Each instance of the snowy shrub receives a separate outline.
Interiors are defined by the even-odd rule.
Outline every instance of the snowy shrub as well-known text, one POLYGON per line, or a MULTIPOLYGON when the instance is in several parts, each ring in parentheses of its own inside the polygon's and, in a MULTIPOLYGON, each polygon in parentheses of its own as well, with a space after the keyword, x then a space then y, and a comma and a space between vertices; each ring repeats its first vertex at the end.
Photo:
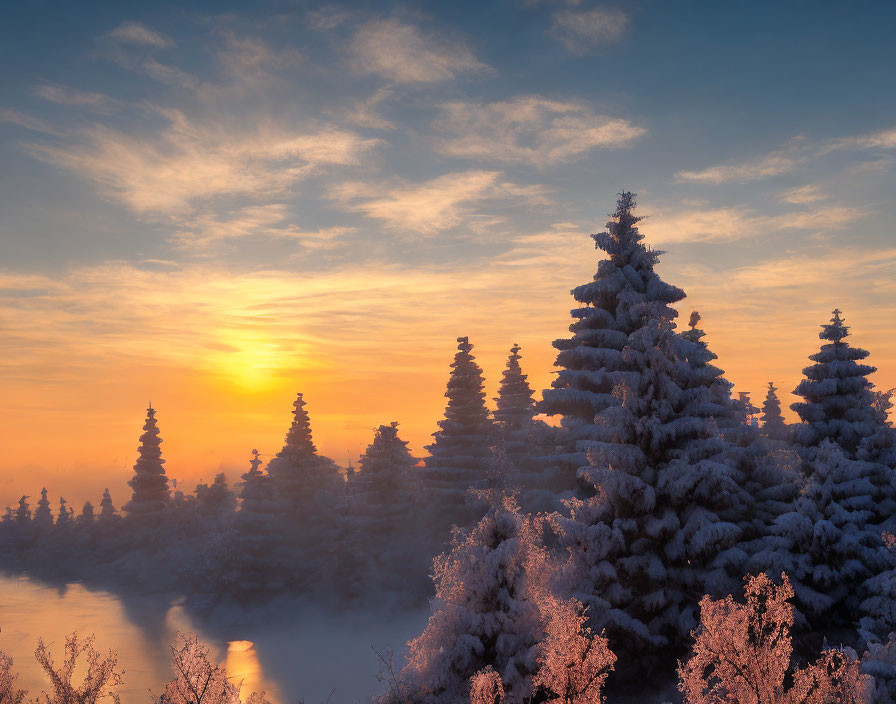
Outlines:
POLYGON ((548 595, 542 599, 542 610, 546 614, 545 637, 538 647, 538 670, 533 679, 533 686, 545 696, 544 701, 566 704, 598 704, 603 701, 602 690, 607 677, 614 666, 617 657, 609 650, 606 639, 602 636, 595 636, 585 624, 587 619, 581 603, 574 599, 561 600, 548 595))
MULTIPOLYGON (((195 634, 180 635, 181 643, 180 649, 172 646, 172 666, 176 676, 166 686, 162 696, 153 698, 156 704, 240 704, 240 685, 229 682, 225 669, 209 660, 209 648, 201 643, 195 634)), ((246 704, 267 704, 263 693, 252 693, 246 704)))
POLYGON ((16 689, 16 682, 17 676, 12 668, 13 664, 13 660, 4 653, 0 652, 0 704, 22 704, 27 691, 16 689))
POLYGON ((792 647, 790 631, 794 621, 793 608, 789 603, 794 591, 785 575, 781 586, 775 586, 764 573, 746 580, 746 604, 737 604, 731 596, 715 601, 706 595, 701 601, 701 621, 694 634, 694 655, 685 665, 679 664, 680 688, 687 704, 857 704, 866 701, 870 677, 860 674, 858 661, 848 651, 826 650, 816 662, 800 670, 792 671, 791 664, 792 647))
POLYGON ((119 696, 112 688, 122 683, 122 672, 117 669, 118 658, 115 652, 110 650, 105 656, 95 649, 93 636, 82 638, 75 633, 65 638, 64 659, 62 665, 57 668, 47 647, 41 638, 38 643, 34 656, 51 681, 52 692, 42 692, 36 701, 39 704, 91 704, 104 699, 119 703, 119 696), (78 686, 71 682, 81 654, 86 656, 87 670, 82 683, 78 686))
POLYGON ((502 704, 505 698, 503 684, 500 676, 490 665, 478 672, 471 678, 470 695, 470 704, 502 704))

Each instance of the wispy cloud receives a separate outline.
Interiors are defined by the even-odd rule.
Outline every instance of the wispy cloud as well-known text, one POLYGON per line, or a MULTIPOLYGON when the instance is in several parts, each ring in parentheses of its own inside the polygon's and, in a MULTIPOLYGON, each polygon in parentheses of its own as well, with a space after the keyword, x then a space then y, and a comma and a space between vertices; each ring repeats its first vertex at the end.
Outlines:
POLYGON ((468 47, 462 43, 449 41, 437 35, 425 33, 415 25, 406 24, 394 19, 372 21, 362 26, 355 35, 351 43, 351 50, 356 70, 362 73, 373 73, 398 83, 431 83, 448 80, 462 73, 486 71, 487 67, 477 59, 468 47))
POLYGON ((108 36, 113 39, 122 42, 150 46, 158 48, 163 48, 171 46, 174 44, 173 40, 161 33, 145 25, 135 21, 126 21, 121 24, 110 32, 108 36))
POLYGON ((15 109, 0 109, 0 122, 16 125, 30 131, 52 135, 61 136, 61 133, 44 120, 27 114, 15 109))
POLYGON ((589 107, 578 103, 556 101, 537 96, 520 96, 509 100, 483 104, 459 101, 443 104, 435 128, 448 135, 438 141, 438 148, 443 154, 479 159, 538 164, 554 164, 578 157, 595 148, 613 148, 626 146, 645 133, 645 129, 624 119, 595 114, 589 107))
POLYGON ((468 221, 477 214, 476 206, 486 200, 545 199, 544 189, 537 186, 524 187, 502 181, 503 174, 499 171, 470 170, 463 172, 446 174, 419 184, 392 186, 380 186, 355 182, 347 183, 332 187, 330 196, 349 208, 381 221, 390 229, 426 236, 431 236, 456 227, 468 221))
POLYGON ((26 149, 36 158, 72 171, 95 182, 105 196, 119 201, 140 214, 182 215, 192 211, 197 202, 217 197, 238 195, 270 200, 319 167, 356 164, 362 154, 379 142, 336 127, 324 127, 315 131, 299 132, 286 126, 260 125, 253 130, 234 130, 208 121, 194 122, 180 111, 156 108, 169 124, 161 133, 145 135, 121 132, 104 126, 95 126, 83 131, 77 141, 65 144, 29 144, 26 149))
POLYGON ((864 149, 873 148, 896 149, 896 127, 891 127, 886 129, 866 134, 843 138, 835 140, 826 145, 822 151, 826 153, 835 149, 848 148, 864 149))
POLYGON ((396 128, 395 124, 381 115, 377 108, 392 95, 392 90, 382 86, 371 96, 354 104, 344 117, 351 124, 367 128, 389 130, 396 128))
POLYGON ((242 81, 255 82, 269 78, 273 72, 290 69, 301 63, 302 57, 298 51, 292 48, 274 49, 269 43, 258 37, 241 37, 228 33, 225 38, 225 45, 218 53, 222 66, 226 72, 242 81))
POLYGON ((565 9, 554 13, 551 33, 570 52, 581 55, 599 51, 609 45, 618 42, 624 35, 629 23, 628 17, 623 11, 602 9, 580 10, 565 9))
POLYGON ((197 77, 174 66, 163 64, 152 58, 148 58, 137 65, 137 70, 143 73, 152 79, 165 85, 181 87, 191 90, 196 90, 201 85, 201 81, 197 77))
POLYGON ((811 184, 789 189, 780 194, 778 198, 783 202, 800 205, 811 204, 828 198, 827 194, 823 192, 820 186, 811 184))
POLYGON ((676 173, 675 177, 678 182, 692 182, 714 184, 719 184, 729 182, 747 182, 775 176, 793 171, 804 159, 789 151, 776 151, 747 162, 719 165, 696 171, 680 171, 676 173))
POLYGON ((98 112, 107 113, 117 109, 121 106, 121 102, 103 94, 76 89, 68 86, 51 84, 37 85, 33 90, 34 94, 46 100, 59 104, 80 107, 86 107, 98 112))
POLYGON ((224 214, 204 213, 191 217, 179 227, 171 238, 173 243, 180 248, 208 252, 212 246, 233 240, 246 239, 293 239, 308 249, 326 249, 338 246, 342 237, 356 230, 350 227, 330 227, 312 231, 304 230, 290 221, 291 213, 289 206, 283 202, 243 207, 224 214))
POLYGON ((707 242, 726 242, 766 236, 772 233, 788 231, 828 231, 843 227, 870 214, 867 210, 841 206, 832 206, 811 210, 804 210, 775 215, 761 215, 750 209, 739 207, 700 209, 692 209, 667 213, 658 213, 645 220, 642 229, 652 241, 664 244, 680 242, 684 243, 707 242))

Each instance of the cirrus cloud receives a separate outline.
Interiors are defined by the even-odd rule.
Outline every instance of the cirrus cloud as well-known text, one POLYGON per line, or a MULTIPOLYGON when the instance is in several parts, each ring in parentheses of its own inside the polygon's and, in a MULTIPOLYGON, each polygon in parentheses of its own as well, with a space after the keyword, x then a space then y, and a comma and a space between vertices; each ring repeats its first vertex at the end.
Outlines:
POLYGON ((456 101, 443 104, 434 126, 446 136, 437 141, 439 151, 450 156, 535 164, 556 164, 582 155, 596 148, 613 148, 626 146, 646 133, 645 129, 625 119, 596 114, 584 104, 550 100, 534 94, 491 103, 456 101))

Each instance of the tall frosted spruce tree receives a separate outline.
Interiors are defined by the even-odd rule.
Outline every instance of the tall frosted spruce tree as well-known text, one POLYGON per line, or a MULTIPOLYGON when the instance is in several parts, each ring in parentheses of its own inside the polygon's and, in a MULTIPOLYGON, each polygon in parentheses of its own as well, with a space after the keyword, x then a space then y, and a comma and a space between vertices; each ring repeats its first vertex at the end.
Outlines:
POLYGON ((556 409, 579 398, 597 411, 586 432, 583 416, 567 426, 579 452, 587 452, 588 462, 578 471, 579 480, 595 489, 593 497, 571 501, 572 519, 558 519, 558 530, 570 556, 566 573, 574 595, 588 605, 597 630, 606 628, 611 649, 641 667, 649 667, 682 647, 696 624, 697 601, 705 593, 724 595, 737 585, 746 555, 738 548, 749 500, 739 485, 740 471, 732 457, 732 445, 722 437, 715 416, 730 411, 719 407, 720 370, 709 364, 712 355, 701 342, 676 333, 673 321, 678 313, 668 305, 684 297, 681 291, 662 282, 653 270, 658 254, 645 249, 637 229, 633 194, 622 193, 607 232, 594 237, 600 247, 612 255, 599 270, 593 297, 580 292, 577 298, 594 300, 599 306, 581 310, 579 317, 597 326, 573 331, 592 331, 603 346, 572 345, 564 359, 602 359, 604 366, 596 370, 561 370, 558 383, 566 376, 570 385, 548 392, 547 407, 556 409))
POLYGON ((595 439, 597 433, 594 422, 596 414, 618 403, 614 390, 620 380, 620 372, 624 371, 623 351, 630 335, 642 326, 638 311, 642 304, 654 302, 666 306, 686 297, 683 291, 662 281, 654 269, 660 253, 646 247, 636 225, 641 218, 634 215, 635 194, 623 191, 618 200, 616 210, 607 224, 607 231, 593 235, 596 247, 607 255, 600 261, 593 280, 570 291, 579 306, 571 310, 573 322, 569 327, 572 337, 553 341, 558 353, 555 364, 559 371, 550 389, 545 390, 536 411, 552 416, 561 416, 558 440, 561 451, 553 458, 552 483, 558 494, 576 487, 576 471, 587 462, 584 442, 595 439))
POLYGON ((433 434, 434 442, 425 448, 431 453, 426 460, 423 475, 424 483, 435 519, 433 523, 437 541, 444 542, 448 540, 447 528, 452 524, 465 525, 478 517, 465 498, 469 488, 484 488, 491 455, 490 447, 493 436, 493 427, 485 401, 483 373, 472 354, 473 346, 467 337, 460 337, 445 395, 448 399, 445 416, 438 424, 440 429, 433 434))

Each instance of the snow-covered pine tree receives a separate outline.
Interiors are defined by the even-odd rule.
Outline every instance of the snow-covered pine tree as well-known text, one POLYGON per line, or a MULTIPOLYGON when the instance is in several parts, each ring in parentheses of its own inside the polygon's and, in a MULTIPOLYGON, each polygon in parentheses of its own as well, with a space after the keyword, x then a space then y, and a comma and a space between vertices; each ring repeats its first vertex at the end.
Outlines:
POLYGON ((544 475, 545 461, 537 458, 544 451, 537 446, 539 430, 534 420, 535 406, 532 390, 520 365, 520 345, 513 344, 499 387, 494 417, 504 452, 514 470, 513 482, 520 488, 520 500, 524 508, 531 510, 546 510, 554 508, 551 504, 552 494, 545 485, 544 475))
POLYGON ((195 490, 197 507, 202 520, 212 520, 216 524, 231 517, 236 507, 236 495, 229 489, 224 472, 219 472, 211 485, 199 484, 195 490))
POLYGON ((141 444, 138 450, 139 455, 134 467, 134 476, 127 482, 133 491, 131 500, 123 507, 129 518, 146 518, 147 522, 157 522, 159 516, 170 501, 170 493, 160 446, 162 442, 155 416, 156 410, 150 405, 147 410, 147 416, 140 439, 141 444))
POLYGON ((309 415, 305 409, 306 404, 300 392, 293 406, 294 418, 286 437, 284 446, 267 466, 277 510, 276 529, 284 538, 278 546, 276 559, 284 576, 296 585, 307 583, 322 586, 335 567, 335 552, 344 504, 344 479, 333 461, 317 454, 312 438, 309 415))
POLYGON ((635 194, 624 192, 619 195, 616 210, 607 224, 607 231, 592 236, 598 249, 606 253, 607 258, 600 261, 593 281, 575 288, 570 292, 581 306, 572 310, 571 338, 553 341, 554 347, 559 350, 555 364, 560 369, 551 389, 545 390, 537 411, 551 416, 560 415, 562 431, 558 435, 562 450, 555 459, 555 491, 560 493, 575 488, 577 469, 588 463, 583 441, 595 439, 594 415, 619 402, 613 391, 623 378, 620 372, 625 368, 621 354, 630 334, 642 326, 640 315, 632 312, 640 303, 655 302, 666 306, 686 297, 683 291, 662 281, 654 269, 661 253, 645 246, 636 224, 642 219, 634 214, 635 194))
POLYGON ((54 518, 51 510, 46 487, 41 489, 41 497, 37 503, 33 518, 33 524, 35 531, 38 536, 48 534, 54 524, 54 518))
POLYGON ((460 529, 455 533, 451 551, 436 558, 432 571, 437 593, 431 603, 432 613, 423 634, 409 642, 409 663, 400 674, 396 693, 404 693, 405 697, 386 698, 385 702, 417 701, 428 704, 461 704, 469 701, 470 679, 484 667, 491 666, 500 675, 509 702, 526 702, 532 693, 532 676, 537 669, 538 645, 544 631, 538 602, 539 576, 544 574, 547 557, 538 540, 539 531, 532 516, 522 514, 512 498, 498 496, 484 517, 472 529, 460 529))
POLYGON ((696 622, 696 603, 704 593, 721 594, 734 583, 746 556, 738 547, 749 499, 734 478, 739 473, 730 464, 731 445, 722 438, 713 418, 718 406, 712 385, 715 377, 687 360, 698 353, 699 345, 675 333, 673 323, 675 312, 660 302, 641 302, 626 311, 631 325, 639 321, 616 360, 616 403, 598 412, 591 440, 583 442, 592 463, 580 470, 580 478, 600 490, 592 498, 572 502, 572 520, 558 519, 561 540, 569 552, 568 576, 573 586, 573 595, 588 606, 597 631, 606 628, 612 651, 619 653, 622 667, 650 668, 682 647, 696 622))
POLYGON ((805 400, 790 405, 804 422, 793 429, 796 442, 806 447, 816 447, 826 438, 838 444, 849 457, 855 457, 862 440, 874 434, 879 427, 868 375, 876 371, 875 367, 859 363, 870 354, 865 350, 851 347, 845 340, 849 333, 838 309, 834 309, 830 324, 823 325, 819 337, 824 341, 819 352, 809 356, 814 363, 803 370, 805 377, 793 392, 805 400))
POLYGON ((71 509, 67 508, 67 502, 64 498, 60 496, 58 513, 56 519, 56 525, 62 527, 68 528, 72 521, 72 514, 70 513, 71 509))
POLYGON ((236 551, 238 555, 234 585, 240 594, 253 595, 267 590, 280 588, 284 585, 275 581, 282 575, 272 575, 270 568, 270 555, 279 539, 274 530, 274 519, 278 506, 272 493, 271 478, 260 469, 262 462, 257 449, 253 449, 249 470, 242 475, 239 510, 236 517, 236 551))
POLYGON ((787 439, 789 434, 788 427, 784 420, 781 410, 781 404, 777 394, 777 386, 776 388, 771 380, 768 384, 768 389, 767 394, 762 407, 761 424, 761 432, 764 436, 774 440, 782 441, 787 439))
POLYGON ((28 526, 30 529, 32 518, 32 513, 27 500, 30 496, 23 495, 19 500, 15 515, 15 520, 20 527, 28 526))
POLYGON ((434 442, 425 448, 430 452, 422 476, 435 519, 432 524, 439 541, 447 540, 447 527, 453 524, 464 525, 475 519, 475 512, 465 500, 469 487, 484 488, 491 451, 490 447, 493 429, 484 400, 485 396, 482 371, 471 352, 473 348, 467 337, 460 337, 445 395, 448 399, 445 416, 438 424, 440 429, 433 434, 434 442))
POLYGON ((420 514, 418 480, 413 469, 416 463, 403 440, 398 435, 398 423, 394 422, 388 425, 380 425, 375 431, 374 439, 360 459, 359 468, 352 483, 348 514, 352 529, 349 539, 357 578, 365 586, 364 593, 369 593, 372 584, 391 591, 408 590, 409 582, 427 573, 428 556, 420 539, 420 527, 416 522, 420 514))
MULTIPOLYGON (((825 437, 817 447, 806 467, 808 481, 796 503, 795 510, 778 518, 765 541, 765 550, 756 554, 751 561, 751 572, 768 570, 770 574, 787 573, 793 585, 798 610, 816 634, 843 639, 843 628, 848 629, 864 615, 859 606, 870 595, 866 583, 894 567, 894 558, 884 544, 880 531, 869 523, 874 519, 877 490, 873 481, 876 473, 875 465, 850 458, 839 445, 825 437)), ((889 623, 890 629, 896 629, 896 623, 889 623)))
POLYGON ((103 494, 100 504, 100 513, 98 519, 101 525, 109 525, 115 523, 120 517, 113 504, 110 493, 108 488, 105 488, 103 494))
POLYGON ((96 518, 94 508, 91 502, 87 501, 83 506, 80 514, 77 520, 79 527, 89 527, 93 525, 96 518))
POLYGON ((750 392, 742 391, 738 393, 738 398, 733 401, 735 405, 735 410, 738 421, 753 428, 758 428, 756 416, 761 410, 752 404, 750 392))
POLYGON ((535 404, 532 390, 527 380, 527 375, 523 374, 520 363, 520 345, 514 344, 511 349, 509 357, 499 385, 498 395, 494 400, 496 404, 494 419, 499 426, 503 439, 504 448, 510 461, 521 471, 522 465, 527 464, 530 458, 529 445, 529 434, 531 430, 535 404))

